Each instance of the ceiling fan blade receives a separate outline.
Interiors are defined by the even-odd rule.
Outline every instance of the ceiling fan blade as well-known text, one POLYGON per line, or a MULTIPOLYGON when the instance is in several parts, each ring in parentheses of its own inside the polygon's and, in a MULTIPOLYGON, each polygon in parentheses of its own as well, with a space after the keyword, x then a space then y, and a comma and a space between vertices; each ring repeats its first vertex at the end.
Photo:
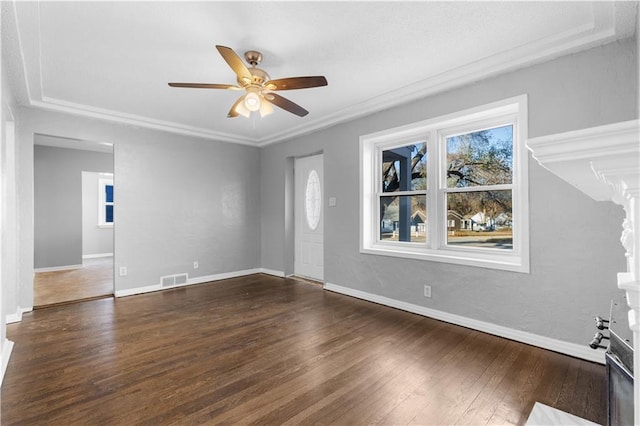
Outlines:
POLYGON ((268 93, 263 96, 268 100, 268 101, 281 108, 285 110, 301 117, 306 116, 309 112, 297 104, 281 96, 274 93, 268 93))
POLYGON ((172 87, 191 88, 217 89, 241 90, 243 89, 238 86, 226 84, 216 84, 194 83, 168 83, 168 85, 172 87))
POLYGON ((272 80, 265 83, 265 89, 272 90, 288 90, 310 88, 324 86, 328 85, 326 78, 323 76, 308 76, 304 77, 295 77, 272 80))
POLYGON ((217 49, 223 58, 237 75, 239 79, 249 84, 252 82, 252 75, 242 60, 231 48, 224 46, 216 45, 217 49))
POLYGON ((236 106, 242 101, 243 97, 240 97, 232 106, 228 113, 227 117, 229 118, 233 118, 238 116, 239 115, 237 111, 236 110, 236 106))

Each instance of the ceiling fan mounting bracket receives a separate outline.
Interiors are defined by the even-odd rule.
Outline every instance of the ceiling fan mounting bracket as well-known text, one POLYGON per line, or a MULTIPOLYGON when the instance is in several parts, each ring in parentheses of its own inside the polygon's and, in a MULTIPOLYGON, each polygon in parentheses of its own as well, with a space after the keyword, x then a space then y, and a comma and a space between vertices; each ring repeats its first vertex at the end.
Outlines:
POLYGON ((251 65, 255 67, 256 66, 262 61, 262 53, 258 51, 251 50, 244 53, 244 56, 247 62, 251 65))

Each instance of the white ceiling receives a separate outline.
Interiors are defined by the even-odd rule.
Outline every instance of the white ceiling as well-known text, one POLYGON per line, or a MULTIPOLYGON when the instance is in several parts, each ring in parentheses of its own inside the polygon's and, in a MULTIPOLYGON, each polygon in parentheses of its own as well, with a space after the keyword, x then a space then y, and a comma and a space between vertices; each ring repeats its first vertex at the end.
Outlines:
POLYGON ((259 146, 290 138, 472 81, 632 35, 637 24, 637 2, 261 2, 2 2, 3 55, 8 56, 9 72, 17 98, 23 104, 201 137, 259 146), (278 92, 311 112, 303 119, 278 108, 271 116, 227 119, 227 112, 241 91, 169 88, 168 81, 235 84, 235 75, 215 49, 215 44, 232 47, 241 57, 245 50, 260 50, 265 58, 260 66, 274 78, 324 74, 329 82, 328 87, 278 92))

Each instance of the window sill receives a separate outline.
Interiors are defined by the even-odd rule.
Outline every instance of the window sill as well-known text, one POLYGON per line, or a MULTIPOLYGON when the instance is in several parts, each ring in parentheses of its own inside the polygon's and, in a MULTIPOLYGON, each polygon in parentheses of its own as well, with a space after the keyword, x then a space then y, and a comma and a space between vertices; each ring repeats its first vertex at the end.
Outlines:
POLYGON ((430 261, 460 265, 478 267, 522 273, 529 273, 529 261, 521 256, 513 254, 485 253, 475 253, 468 251, 463 251, 452 249, 443 249, 439 250, 427 249, 420 247, 407 247, 389 246, 380 244, 369 247, 361 247, 359 253, 430 261))
POLYGON ((100 228, 113 228, 114 225, 111 223, 109 224, 98 224, 97 227, 100 228))

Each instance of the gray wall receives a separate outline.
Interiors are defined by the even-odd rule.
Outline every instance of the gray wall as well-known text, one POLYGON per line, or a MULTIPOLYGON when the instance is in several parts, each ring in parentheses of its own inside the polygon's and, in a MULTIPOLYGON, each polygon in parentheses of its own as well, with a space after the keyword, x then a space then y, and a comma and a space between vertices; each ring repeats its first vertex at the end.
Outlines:
POLYGON ((116 143, 116 160, 115 183, 117 190, 117 215, 115 253, 117 266, 127 266, 129 275, 125 277, 118 277, 116 290, 159 284, 161 276, 187 272, 191 278, 229 272, 258 268, 260 260, 259 152, 258 148, 164 134, 160 137, 140 138, 134 143, 116 143), (199 261, 199 269, 193 270, 193 261, 199 261))
POLYGON ((258 268, 260 263, 259 148, 219 142, 129 126, 73 115, 23 107, 18 110, 17 128, 19 149, 19 193, 20 227, 18 305, 24 307, 32 306, 33 292, 34 240, 33 234, 34 134, 40 134, 114 144, 114 171, 117 194, 114 258, 116 272, 121 265, 128 268, 128 276, 114 278, 114 288, 118 291, 158 284, 160 276, 188 272, 191 278, 258 268), (199 261, 199 269, 194 270, 192 266, 195 260, 199 261))
MULTIPOLYGON (((98 210, 99 196, 99 182, 100 174, 96 172, 92 172, 82 171, 82 255, 113 254, 113 227, 102 227, 98 226, 99 218, 98 210)), ((114 155, 110 155, 112 159, 114 155)))
POLYGON ((611 296, 617 292, 616 273, 625 270, 624 251, 619 241, 623 210, 611 202, 596 202, 539 166, 536 161, 529 158, 531 274, 524 274, 359 253, 359 136, 523 94, 529 95, 529 138, 638 118, 637 54, 634 40, 625 40, 519 70, 372 115, 283 143, 265 147, 261 153, 262 267, 286 272, 290 260, 285 249, 289 244, 285 236, 285 185, 289 158, 323 150, 325 165, 325 205, 328 197, 337 197, 337 206, 327 208, 325 218, 325 278, 326 282, 470 318, 582 345, 593 336, 592 315, 607 315, 611 296), (432 300, 421 295, 425 283, 432 285, 432 300))
MULTIPOLYGON (((113 155, 90 151, 35 145, 34 153, 34 268, 56 267, 82 264, 82 171, 113 172, 113 155)), ((36 140, 40 135, 35 135, 36 140)))

